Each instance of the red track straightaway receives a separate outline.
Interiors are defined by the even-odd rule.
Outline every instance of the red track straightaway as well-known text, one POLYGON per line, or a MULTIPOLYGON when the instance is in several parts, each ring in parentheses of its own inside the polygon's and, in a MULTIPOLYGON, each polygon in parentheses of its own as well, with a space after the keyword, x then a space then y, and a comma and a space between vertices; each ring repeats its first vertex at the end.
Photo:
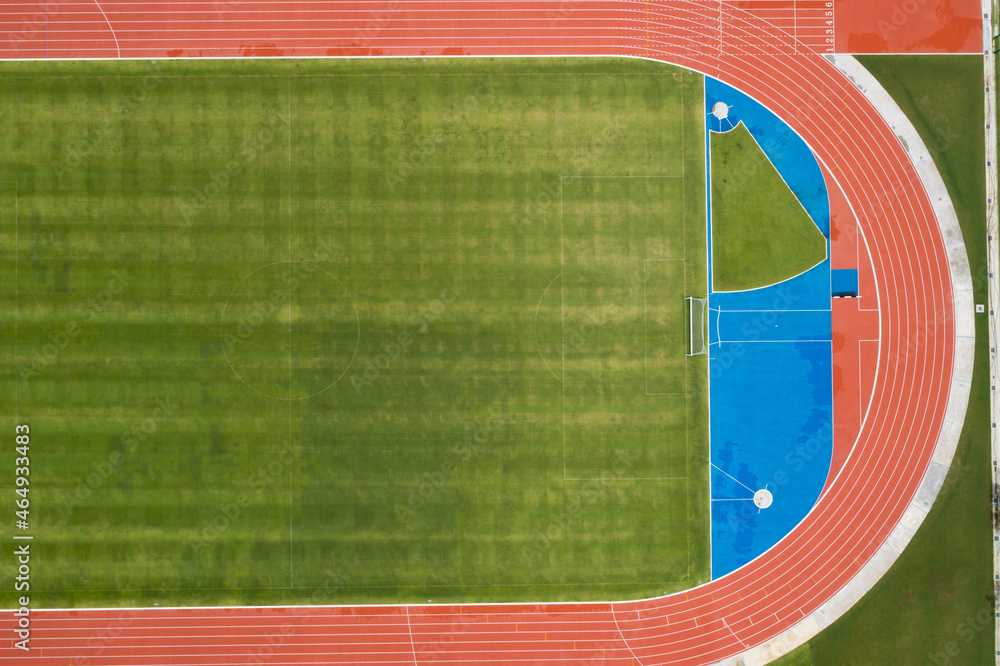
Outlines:
MULTIPOLYGON (((881 342, 874 400, 851 457, 806 519, 770 551, 726 577, 680 594, 644 601, 576 604, 69 611, 33 612, 31 653, 2 647, 0 663, 65 665, 220 664, 708 664, 738 654, 791 628, 838 592, 883 544, 913 498, 929 464, 945 417, 955 352, 954 302, 946 249, 929 198, 897 137, 857 88, 824 59, 763 20, 724 2, 709 1, 568 0, 564 1, 455 0, 380 2, 277 2, 250 0, 167 2, 56 2, 0 6, 0 57, 157 57, 172 55, 413 55, 453 53, 472 55, 622 55, 654 58, 704 72, 747 92, 786 120, 807 142, 841 187, 869 244, 879 293, 881 342)), ((1 625, 4 641, 13 634, 11 613, 5 611, 1 625)))

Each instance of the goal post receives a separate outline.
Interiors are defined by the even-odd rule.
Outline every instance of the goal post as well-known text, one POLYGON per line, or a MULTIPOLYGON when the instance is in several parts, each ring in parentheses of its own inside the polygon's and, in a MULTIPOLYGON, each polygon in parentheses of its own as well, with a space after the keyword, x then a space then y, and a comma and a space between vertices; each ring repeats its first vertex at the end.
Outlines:
POLYGON ((707 354, 706 331, 708 323, 707 318, 707 298, 686 297, 688 318, 689 345, 686 355, 691 356, 707 354))

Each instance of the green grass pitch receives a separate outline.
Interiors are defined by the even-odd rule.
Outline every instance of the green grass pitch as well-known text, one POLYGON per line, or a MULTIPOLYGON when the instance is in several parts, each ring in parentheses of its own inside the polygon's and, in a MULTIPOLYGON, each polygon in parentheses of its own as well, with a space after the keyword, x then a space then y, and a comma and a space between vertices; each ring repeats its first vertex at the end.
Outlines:
POLYGON ((335 61, 3 64, 0 80, 0 214, 3 411, 32 426, 32 526, 37 556, 31 587, 44 606, 324 603, 631 598, 684 589, 709 578, 707 359, 686 356, 684 296, 706 296, 704 108, 701 76, 650 62, 607 59, 385 60, 335 61))
POLYGON ((742 121, 732 131, 711 134, 712 191, 713 288, 717 291, 734 291, 758 288, 777 283, 804 272, 826 259, 826 239, 792 192, 742 121))

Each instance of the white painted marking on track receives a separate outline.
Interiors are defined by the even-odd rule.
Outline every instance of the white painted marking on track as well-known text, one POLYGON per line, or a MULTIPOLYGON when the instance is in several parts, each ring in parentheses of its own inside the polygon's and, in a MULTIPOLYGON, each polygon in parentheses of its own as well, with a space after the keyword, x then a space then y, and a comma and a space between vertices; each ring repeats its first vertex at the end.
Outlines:
POLYGON ((735 632, 728 624, 723 617, 723 624, 730 632, 740 643, 744 649, 748 649, 746 645, 739 637, 735 632))
POLYGON ((752 493, 756 492, 744 484, 737 479, 726 472, 713 463, 710 462, 710 465, 734 481, 745 488, 752 493))
POLYGON ((410 624, 409 605, 405 606, 406 613, 407 625, 414 665, 416 666, 417 662, 417 659, 415 651, 415 647, 411 623, 410 624))
POLYGON ((628 642, 624 637, 618 622, 614 609, 614 603, 611 603, 611 609, 612 617, 614 621, 616 629, 617 629, 622 641, 628 649, 632 656, 639 665, 642 666, 642 663, 635 654, 628 642))
POLYGON ((117 39, 114 29, 100 4, 99 0, 94 0, 95 4, 98 8, 104 18, 113 37, 116 45, 117 54, 120 59, 121 53, 120 46, 117 39))

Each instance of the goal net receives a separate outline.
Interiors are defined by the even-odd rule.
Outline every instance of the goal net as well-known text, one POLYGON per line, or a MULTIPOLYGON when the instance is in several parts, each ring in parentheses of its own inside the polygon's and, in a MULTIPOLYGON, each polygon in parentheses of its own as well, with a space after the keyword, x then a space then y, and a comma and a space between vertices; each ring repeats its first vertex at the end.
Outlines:
POLYGON ((686 297, 688 305, 687 311, 688 315, 689 344, 687 352, 688 356, 707 354, 706 332, 708 323, 707 319, 707 305, 708 299, 704 298, 686 297))

